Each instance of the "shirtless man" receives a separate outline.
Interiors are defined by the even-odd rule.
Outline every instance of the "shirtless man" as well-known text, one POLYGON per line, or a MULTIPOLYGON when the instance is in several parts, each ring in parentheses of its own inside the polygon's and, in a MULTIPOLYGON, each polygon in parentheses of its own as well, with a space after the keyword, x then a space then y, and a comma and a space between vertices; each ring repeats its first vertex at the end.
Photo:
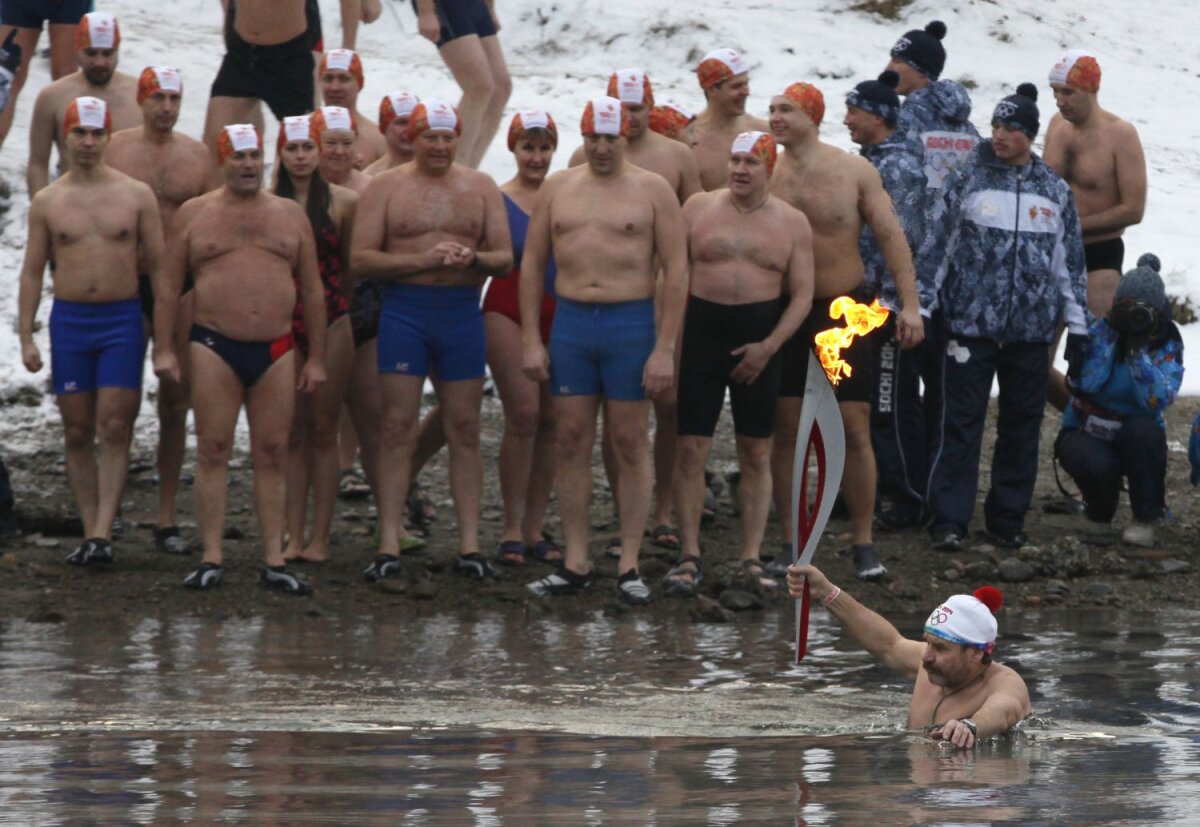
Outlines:
POLYGON ((618 100, 603 96, 587 103, 581 125, 587 164, 552 175, 541 187, 527 234, 521 272, 520 296, 525 373, 536 381, 550 381, 556 419, 557 483, 566 547, 565 563, 554 573, 527 586, 534 595, 575 593, 591 585, 592 575, 588 552, 588 511, 592 488, 591 459, 597 413, 603 398, 617 456, 618 500, 622 546, 616 587, 620 598, 631 604, 649 603, 650 593, 636 569, 650 503, 647 398, 673 390, 676 350, 687 287, 685 230, 675 190, 659 175, 624 162, 629 117, 618 100), (539 328, 546 262, 552 250, 557 263, 557 309, 547 354, 539 328))
POLYGON ((402 547, 405 493, 408 489, 424 382, 432 373, 449 447, 450 479, 459 525, 459 551, 454 570, 478 580, 495 577, 497 572, 479 550, 479 511, 482 488, 482 461, 480 453, 480 410, 486 359, 483 320, 479 305, 479 289, 486 277, 506 275, 513 266, 511 241, 501 192, 489 176, 454 163, 462 123, 453 105, 431 98, 413 109, 407 133, 414 148, 414 162, 374 178, 359 203, 352 243, 352 263, 356 278, 385 281, 377 347, 383 402, 383 416, 377 497, 381 532, 379 553, 363 575, 372 582, 398 573, 402 547))
POLYGON ((886 666, 915 679, 907 722, 908 729, 927 731, 930 737, 946 741, 959 748, 972 749, 978 741, 1004 734, 1031 713, 1028 689, 1020 675, 1010 667, 991 660, 998 629, 994 613, 1002 604, 1002 595, 992 587, 982 587, 973 595, 955 594, 934 609, 924 625, 924 641, 906 640, 891 623, 830 582, 816 567, 795 565, 789 569, 787 579, 792 597, 802 596, 805 577, 809 582, 811 599, 822 604, 855 642, 886 666))
POLYGON ((346 49, 334 49, 326 52, 322 57, 318 73, 321 94, 324 105, 348 108, 355 115, 358 131, 352 153, 355 159, 355 168, 364 169, 386 155, 388 150, 384 136, 375 123, 357 110, 358 98, 364 83, 364 74, 361 59, 356 52, 346 49))
POLYGON ((137 79, 129 75, 116 71, 119 57, 120 33, 116 18, 108 12, 93 12, 83 16, 79 22, 76 40, 79 71, 55 81, 42 89, 37 96, 31 121, 27 186, 31 198, 50 182, 49 168, 52 148, 58 146, 61 169, 66 170, 65 136, 60 131, 68 107, 79 97, 94 97, 106 102, 114 131, 130 128, 142 123, 142 114, 136 102, 137 79))
POLYGON ((262 128, 259 101, 265 102, 278 122, 285 117, 305 114, 313 109, 315 68, 305 0, 221 0, 225 13, 224 36, 227 51, 211 89, 203 140, 215 151, 215 141, 225 125, 250 121, 262 128))
MULTIPOLYGON (((1043 160, 1070 185, 1080 216, 1088 274, 1088 309, 1095 318, 1104 318, 1108 314, 1123 267, 1124 244, 1121 236, 1126 228, 1142 222, 1147 192, 1146 162, 1136 127, 1104 109, 1096 101, 1102 73, 1095 57, 1077 49, 1066 53, 1050 70, 1049 80, 1059 112, 1052 119, 1046 133, 1043 160)), ((1049 401, 1062 411, 1070 399, 1062 372, 1051 370, 1049 401)))
POLYGON ((154 364, 157 375, 178 380, 179 368, 173 337, 185 275, 190 272, 196 284, 188 355, 197 441, 195 501, 204 554, 200 566, 185 578, 184 586, 204 590, 219 584, 224 569, 222 544, 227 494, 227 473, 239 413, 245 405, 250 435, 254 496, 265 560, 258 582, 296 596, 311 593, 311 587, 284 566, 285 471, 294 400, 293 387, 310 392, 324 380, 325 322, 323 289, 318 273, 314 240, 307 215, 296 202, 262 190, 264 163, 261 136, 251 124, 224 127, 215 145, 223 179, 223 188, 186 202, 175 214, 161 288, 156 290, 154 364), (299 286, 310 353, 296 379, 291 322, 299 286))
MULTIPOLYGON (((175 214, 184 202, 220 186, 219 174, 204 143, 173 131, 181 111, 182 83, 178 70, 167 67, 146 67, 139 79, 137 97, 143 116, 143 126, 117 132, 112 138, 105 157, 110 166, 150 186, 157 198, 163 227, 170 227, 175 214)), ((181 382, 167 378, 160 381, 157 402, 160 429, 157 456, 157 469, 159 477, 159 502, 155 540, 158 550, 181 555, 189 550, 176 525, 176 501, 185 448, 189 390, 186 379, 186 342, 191 323, 191 288, 182 297, 176 331, 176 350, 180 357, 181 382)), ((143 266, 140 271, 139 286, 143 316, 148 330, 153 326, 154 296, 149 271, 143 266)))
POLYGON ((699 530, 705 487, 704 469, 728 388, 734 419, 738 467, 741 474, 742 562, 745 573, 770 589, 778 583, 765 575, 759 555, 771 498, 770 449, 780 378, 779 348, 795 334, 810 308, 813 285, 812 235, 808 220, 800 212, 767 192, 777 156, 775 140, 764 132, 739 135, 731 146, 728 189, 695 195, 683 208, 691 263, 690 292, 685 319, 679 374, 679 459, 676 476, 676 504, 683 536, 683 551, 679 564, 668 573, 663 588, 669 593, 693 594, 700 580, 699 530), (785 281, 789 300, 782 298, 785 281))
POLYGON ((408 92, 401 91, 388 94, 380 101, 379 130, 384 139, 387 149, 386 153, 364 169, 365 173, 373 176, 409 162, 413 157, 413 146, 407 137, 407 128, 411 114, 419 102, 418 97, 408 92))
MULTIPOLYGON (((786 557, 792 559, 793 527, 790 522, 793 459, 809 353, 815 333, 843 324, 829 317, 829 303, 836 297, 855 294, 864 283, 864 266, 858 249, 862 226, 870 226, 898 291, 901 309, 896 315, 896 336, 903 348, 915 347, 924 336, 912 256, 889 197, 875 168, 866 160, 819 141, 819 127, 825 110, 822 93, 810 84, 797 81, 771 100, 771 133, 785 149, 771 181, 771 192, 805 213, 812 227, 815 265, 814 308, 798 334, 783 349, 783 373, 772 458, 773 486, 786 557)), ((876 487, 876 465, 870 437, 870 406, 873 390, 871 341, 860 336, 842 355, 853 367, 853 375, 842 380, 836 389, 846 434, 846 459, 841 491, 850 513, 854 559, 861 579, 877 579, 887 574, 873 546, 872 529, 876 487)))
POLYGON ((705 56, 697 68, 697 75, 706 100, 706 107, 691 124, 694 152, 699 166, 701 186, 707 191, 727 187, 728 177, 727 168, 729 148, 736 135, 749 131, 768 131, 768 123, 745 113, 746 101, 749 96, 749 67, 740 54, 731 49, 718 49, 705 56))
MULTIPOLYGON (((607 95, 620 100, 629 122, 625 161, 662 176, 674 190, 681 205, 700 189, 699 174, 695 156, 686 145, 649 130, 650 113, 654 105, 653 89, 647 74, 640 68, 617 70, 610 76, 607 95)), ((678 549, 680 545, 677 529, 671 528, 671 511, 675 498, 673 482, 678 438, 677 406, 674 394, 663 394, 653 399, 655 418, 654 454, 655 503, 650 524, 652 541, 667 548, 678 549)), ((604 428, 603 459, 615 500, 620 498, 615 470, 616 461, 611 442, 611 430, 606 418, 604 428)), ((580 147, 572 155, 569 166, 578 166, 584 163, 584 148, 580 147)))
POLYGON ((111 532, 126 478, 133 424, 138 410, 146 342, 138 299, 139 250, 143 266, 159 278, 163 249, 162 229, 154 193, 144 184, 106 166, 103 156, 112 130, 107 104, 96 97, 82 97, 67 105, 62 127, 65 157, 71 170, 34 197, 29 211, 29 233, 19 289, 19 332, 24 366, 33 373, 42 369, 42 357, 33 339, 34 321, 41 296, 45 264, 53 257, 56 262, 50 330, 53 384, 65 431, 67 478, 83 524, 85 541, 66 558, 69 564, 112 563, 111 532))

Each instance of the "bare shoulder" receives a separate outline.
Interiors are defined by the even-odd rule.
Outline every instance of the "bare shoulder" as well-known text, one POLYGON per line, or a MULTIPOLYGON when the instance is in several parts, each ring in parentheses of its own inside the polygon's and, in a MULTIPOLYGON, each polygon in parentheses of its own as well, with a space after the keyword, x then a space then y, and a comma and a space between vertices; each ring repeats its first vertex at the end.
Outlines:
POLYGON ((626 174, 630 176, 629 180, 635 183, 638 188, 643 190, 656 199, 667 196, 678 206, 678 198, 671 184, 661 175, 627 163, 626 168, 626 174))
POLYGON ((359 199, 358 193, 351 189, 334 184, 330 185, 331 194, 335 207, 342 209, 354 206, 359 199))
POLYGON ((728 190, 720 190, 716 191, 700 191, 690 196, 682 206, 684 216, 691 222, 705 214, 717 205, 716 199, 722 194, 726 194, 728 190))
POLYGON ((132 127, 115 132, 111 135, 106 152, 109 153, 118 152, 129 148, 136 143, 140 135, 141 127, 132 127))
POLYGON ((756 131, 769 132, 769 126, 767 121, 752 115, 747 114, 742 116, 739 123, 743 131, 756 131))
POLYGON ((492 176, 482 171, 463 167, 460 171, 468 184, 471 188, 480 191, 484 191, 499 190, 498 186, 495 180, 492 176))
POLYGON ((810 231, 810 222, 803 212, 777 196, 771 195, 768 198, 768 206, 771 214, 797 231, 806 233, 810 231))
POLYGON ((185 226, 198 216, 212 209, 216 209, 216 201, 221 197, 222 191, 217 189, 189 199, 182 204, 175 214, 174 222, 175 226, 185 226))
POLYGON ((1028 697, 1027 687, 1022 677, 1012 668, 1000 663, 994 663, 989 678, 989 682, 995 691, 1003 691, 1015 694, 1019 697, 1028 697))
POLYGON ((1110 113, 1110 120, 1106 127, 1110 134, 1119 144, 1123 145, 1140 144, 1140 138, 1136 127, 1131 123, 1115 115, 1110 113))

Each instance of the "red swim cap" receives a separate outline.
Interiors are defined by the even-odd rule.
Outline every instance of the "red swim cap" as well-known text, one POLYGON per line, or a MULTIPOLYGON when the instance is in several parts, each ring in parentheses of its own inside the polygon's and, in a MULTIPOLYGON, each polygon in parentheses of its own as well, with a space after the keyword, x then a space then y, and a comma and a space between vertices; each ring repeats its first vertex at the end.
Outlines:
POLYGON ((406 132, 409 141, 413 142, 422 133, 428 130, 436 130, 453 131, 457 135, 461 135, 461 120, 456 109, 449 103, 439 99, 432 98, 418 104, 412 112, 406 132))
POLYGON ((655 105, 650 112, 649 126, 652 131, 673 139, 679 137, 683 129, 695 119, 695 115, 684 109, 672 104, 655 105))
POLYGON ((419 102, 418 97, 408 92, 402 91, 388 94, 381 100, 378 123, 381 132, 385 132, 397 117, 409 117, 419 102))
POLYGON ((608 81, 607 96, 618 99, 622 104, 640 105, 654 107, 654 97, 652 87, 647 74, 641 69, 633 68, 618 70, 613 73, 608 81))
POLYGON ((596 135, 627 136, 629 129, 629 117, 617 99, 609 97, 599 97, 588 102, 581 118, 581 134, 586 135, 596 135))
POLYGON ((358 135, 356 119, 351 111, 343 107, 335 106, 321 106, 311 114, 311 125, 318 135, 330 130, 343 130, 352 132, 358 135))
POLYGON ((289 142, 311 140, 320 147, 320 134, 314 127, 311 114, 285 117, 281 123, 277 141, 277 153, 289 142))
POLYGON ((750 131, 739 134, 734 140, 731 149, 731 154, 748 154, 753 155, 761 159, 768 169, 768 174, 772 174, 777 158, 777 149, 775 140, 769 134, 758 131, 750 131))
POLYGON ((794 102, 809 117, 813 124, 819 126, 822 122, 825 111, 825 105, 823 94, 815 86, 803 81, 790 84, 781 94, 794 102))
POLYGON ((77 27, 76 44, 78 50, 90 48, 103 49, 118 49, 120 42, 120 30, 115 16, 107 12, 90 12, 80 19, 77 27))
POLYGON ((169 67, 146 67, 140 75, 137 90, 137 101, 140 106, 150 95, 160 91, 182 93, 182 84, 180 72, 176 69, 169 67))
POLYGON ((225 126, 218 135, 217 144, 218 163, 222 165, 236 152, 241 152, 263 148, 262 138, 256 127, 251 124, 236 124, 225 126))
POLYGON ((330 70, 344 71, 354 77, 360 89, 364 86, 364 74, 361 60, 357 52, 347 49, 332 49, 324 53, 320 62, 319 75, 323 75, 330 70))
POLYGON ((547 112, 539 110, 529 110, 516 113, 511 121, 507 137, 507 145, 510 152, 515 150, 516 145, 520 138, 526 131, 537 128, 546 129, 551 135, 554 144, 557 148, 558 136, 556 125, 552 117, 547 112))
POLYGON ((110 111, 105 101, 95 97, 85 96, 74 99, 69 106, 64 117, 63 131, 64 137, 77 127, 82 127, 90 129, 103 129, 107 135, 111 135, 112 129, 112 120, 110 111))

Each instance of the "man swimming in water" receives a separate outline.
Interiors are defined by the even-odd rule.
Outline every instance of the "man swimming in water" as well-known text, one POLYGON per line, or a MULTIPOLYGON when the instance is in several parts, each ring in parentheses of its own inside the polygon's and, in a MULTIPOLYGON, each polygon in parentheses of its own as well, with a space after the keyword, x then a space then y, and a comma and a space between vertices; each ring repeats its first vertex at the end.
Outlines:
POLYGON ((998 628, 994 613, 1002 604, 1002 594, 990 587, 981 588, 973 595, 955 594, 936 607, 925 622, 923 641, 905 639, 891 623, 830 582, 822 572, 813 566, 795 565, 788 570, 787 580, 791 597, 801 597, 805 578, 809 580, 811 600, 824 606, 855 642, 886 666, 915 679, 907 722, 909 729, 929 729, 930 736, 969 750, 980 740, 1005 733, 1031 713, 1027 684, 1015 670, 992 659, 998 628))

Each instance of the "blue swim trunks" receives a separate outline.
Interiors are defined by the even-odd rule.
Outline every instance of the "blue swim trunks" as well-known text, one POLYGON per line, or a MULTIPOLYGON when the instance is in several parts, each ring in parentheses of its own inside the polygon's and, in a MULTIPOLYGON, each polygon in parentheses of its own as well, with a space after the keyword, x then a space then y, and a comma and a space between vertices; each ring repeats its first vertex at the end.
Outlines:
POLYGON ((613 303, 582 303, 559 297, 549 344, 551 391, 556 396, 600 396, 619 401, 640 401, 646 398, 642 382, 645 364, 654 348, 656 340, 654 301, 650 299, 613 303))
POLYGON ((55 394, 89 392, 101 387, 115 387, 141 390, 146 345, 140 299, 133 298, 114 302, 85 303, 55 299, 50 313, 50 331, 52 386, 55 394))
POLYGON ((422 377, 430 376, 431 367, 437 381, 456 381, 481 378, 485 375, 486 347, 479 289, 474 286, 446 286, 391 284, 384 288, 377 343, 379 372, 422 377))

